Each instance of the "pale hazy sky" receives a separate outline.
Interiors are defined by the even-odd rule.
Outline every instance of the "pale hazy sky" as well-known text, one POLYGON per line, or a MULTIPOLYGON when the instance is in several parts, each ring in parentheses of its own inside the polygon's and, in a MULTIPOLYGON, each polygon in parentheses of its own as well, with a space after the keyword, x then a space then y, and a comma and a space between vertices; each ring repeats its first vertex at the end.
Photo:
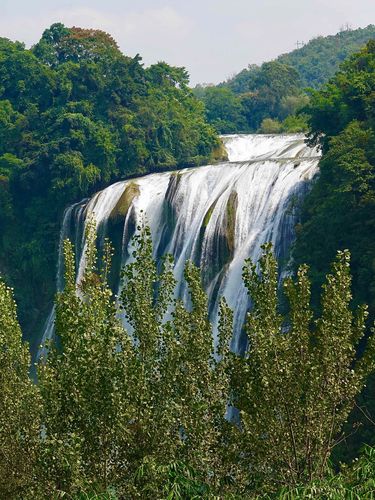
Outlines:
POLYGON ((146 65, 163 60, 173 65, 186 66, 191 76, 192 85, 199 82, 219 82, 251 63, 260 63, 294 49, 297 41, 307 41, 314 36, 333 34, 347 23, 355 28, 375 24, 375 0, 170 0, 0 0, 0 35, 25 42, 28 47, 37 41, 45 28, 58 21, 68 26, 74 26, 99 28, 111 33, 119 44, 123 52, 131 56, 140 53, 146 65))

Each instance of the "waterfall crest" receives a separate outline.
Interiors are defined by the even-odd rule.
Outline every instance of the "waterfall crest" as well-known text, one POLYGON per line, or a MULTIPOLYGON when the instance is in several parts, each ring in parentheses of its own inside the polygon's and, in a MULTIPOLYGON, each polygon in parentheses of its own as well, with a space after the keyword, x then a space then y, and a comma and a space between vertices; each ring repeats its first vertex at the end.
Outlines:
MULTIPOLYGON (((306 194, 311 180, 317 172, 319 157, 318 151, 307 146, 303 135, 229 135, 222 138, 228 154, 229 162, 188 169, 175 172, 157 173, 134 179, 115 183, 87 200, 70 207, 65 211, 60 240, 70 238, 76 246, 78 274, 77 281, 81 279, 84 270, 85 226, 89 214, 94 214, 98 227, 99 242, 108 237, 113 242, 118 256, 114 263, 114 290, 118 291, 121 286, 119 275, 121 267, 131 260, 130 242, 137 224, 144 215, 151 229, 156 258, 168 253, 172 254, 175 262, 175 273, 178 283, 177 295, 184 296, 183 273, 185 261, 189 259, 201 267, 204 285, 209 299, 211 319, 216 332, 218 301, 223 295, 234 312, 235 325, 232 348, 239 353, 245 349, 245 341, 241 332, 248 304, 248 297, 242 282, 242 270, 244 259, 248 258, 257 261, 261 253, 261 244, 272 241, 276 255, 280 262, 285 264, 290 246, 293 241, 297 202, 306 194)), ((50 312, 43 337, 43 341, 53 335, 54 310, 50 312)), ((60 243, 57 283, 58 289, 62 287, 61 273, 63 256, 60 243)))

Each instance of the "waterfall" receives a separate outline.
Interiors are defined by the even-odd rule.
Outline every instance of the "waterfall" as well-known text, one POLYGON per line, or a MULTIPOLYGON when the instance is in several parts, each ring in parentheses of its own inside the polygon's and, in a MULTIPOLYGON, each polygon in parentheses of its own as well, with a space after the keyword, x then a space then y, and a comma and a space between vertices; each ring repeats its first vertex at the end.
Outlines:
MULTIPOLYGON (((61 233, 57 285, 61 290, 62 242, 68 236, 75 244, 77 256, 78 282, 82 276, 85 265, 85 227, 89 214, 94 214, 98 227, 99 242, 108 237, 114 244, 117 256, 114 263, 112 288, 117 292, 120 286, 120 268, 131 260, 130 242, 139 221, 144 215, 151 229, 156 259, 167 253, 173 254, 178 285, 177 294, 182 297, 184 293, 183 272, 185 261, 189 259, 201 267, 204 285, 209 299, 211 319, 216 333, 218 302, 223 295, 234 312, 234 332, 231 349, 242 353, 246 346, 241 330, 248 305, 248 296, 242 281, 242 267, 246 257, 256 261, 260 258, 262 244, 269 241, 273 243, 275 254, 284 268, 294 236, 298 203, 307 192, 311 180, 317 172, 319 152, 305 144, 305 138, 302 134, 286 135, 229 135, 222 138, 228 154, 229 162, 171 172, 159 173, 115 183, 87 200, 68 208, 65 213, 61 233)), ((54 310, 50 312, 43 338, 48 339, 53 333, 54 310)))

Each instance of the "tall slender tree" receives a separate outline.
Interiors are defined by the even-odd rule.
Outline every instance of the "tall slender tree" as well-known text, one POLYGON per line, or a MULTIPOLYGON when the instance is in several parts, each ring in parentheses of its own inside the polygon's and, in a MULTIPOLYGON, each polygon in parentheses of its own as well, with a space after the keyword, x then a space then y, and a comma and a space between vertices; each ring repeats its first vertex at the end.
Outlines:
POLYGON ((65 290, 58 295, 56 311, 56 334, 58 341, 51 346, 45 363, 39 368, 40 384, 44 405, 45 438, 43 460, 47 489, 51 494, 58 491, 72 495, 88 491, 104 492, 112 485, 120 496, 131 498, 169 495, 168 491, 182 484, 202 493, 209 484, 218 488, 225 466, 223 448, 230 423, 224 419, 229 388, 228 349, 231 332, 231 311, 222 303, 217 354, 215 358, 212 327, 208 319, 207 298, 202 288, 199 270, 189 263, 186 268, 187 289, 190 295, 190 308, 174 298, 175 283, 172 258, 167 257, 160 272, 152 255, 152 244, 149 229, 141 224, 134 239, 134 262, 125 267, 120 301, 128 328, 128 333, 120 323, 114 298, 107 282, 111 255, 110 246, 105 245, 103 263, 99 266, 95 241, 95 225, 90 221, 86 235, 85 270, 81 283, 76 283, 75 260, 71 242, 65 241, 65 290), (175 476, 182 480, 170 480, 175 476))
POLYGON ((134 262, 124 269, 124 286, 121 297, 123 307, 133 331, 135 360, 133 389, 136 400, 131 403, 139 409, 134 425, 136 431, 133 458, 141 471, 138 487, 141 491, 164 494, 171 474, 175 476, 176 470, 185 478, 181 484, 191 485, 195 482, 188 478, 193 470, 195 480, 201 485, 195 493, 203 495, 205 484, 218 488, 226 467, 224 450, 228 440, 229 424, 224 418, 229 390, 228 354, 230 338, 232 334, 232 314, 226 304, 222 302, 216 357, 212 326, 209 321, 207 297, 202 287, 200 271, 191 262, 186 264, 185 275, 188 306, 180 300, 174 300, 175 280, 173 276, 173 262, 169 256, 165 259, 161 274, 157 270, 157 265, 152 255, 152 243, 149 229, 139 226, 139 235, 135 237, 134 262))
POLYGON ((70 494, 86 491, 106 491, 109 485, 116 486, 127 470, 126 451, 128 446, 127 427, 132 415, 128 402, 128 371, 130 351, 130 339, 118 320, 112 294, 107 282, 111 253, 109 245, 105 246, 103 264, 99 270, 95 242, 95 223, 89 222, 87 231, 85 256, 86 266, 82 281, 76 285, 75 261, 71 242, 65 241, 65 290, 57 296, 56 313, 56 336, 58 340, 50 349, 46 362, 40 368, 40 383, 44 406, 44 419, 46 435, 44 461, 48 478, 47 486, 52 492, 59 491, 70 494))
POLYGON ((370 372, 374 370, 375 350, 374 336, 370 338, 362 355, 357 352, 358 344, 363 338, 367 312, 365 307, 359 307, 354 315, 351 310, 351 279, 349 265, 350 257, 348 251, 338 252, 333 268, 323 288, 321 316, 315 321, 310 306, 310 286, 306 266, 300 267, 295 283, 290 277, 283 284, 290 308, 288 317, 279 313, 277 264, 269 246, 265 246, 263 255, 259 262, 260 276, 254 263, 247 261, 244 270, 244 280, 253 301, 253 310, 249 313, 246 329, 249 339, 249 349, 245 356, 236 360, 234 374, 236 402, 241 414, 241 431, 239 435, 239 459, 245 467, 245 487, 267 487, 271 490, 281 484, 294 485, 322 477, 327 470, 328 462, 332 449, 342 438, 341 429, 353 406, 355 397, 363 387, 370 372))
POLYGON ((22 341, 21 331, 17 320, 16 307, 13 297, 13 292, 0 278, 0 498, 32 498, 37 490, 37 465, 40 437, 40 417, 41 405, 39 392, 37 386, 33 384, 29 376, 30 360, 28 345, 22 341))

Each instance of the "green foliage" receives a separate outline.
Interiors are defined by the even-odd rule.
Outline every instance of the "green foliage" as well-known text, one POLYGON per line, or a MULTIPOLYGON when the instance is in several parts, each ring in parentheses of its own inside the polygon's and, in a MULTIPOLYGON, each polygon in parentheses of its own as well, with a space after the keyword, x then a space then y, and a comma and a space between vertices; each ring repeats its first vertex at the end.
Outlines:
POLYGON ((323 156, 320 166, 321 174, 307 200, 297 243, 295 254, 299 261, 307 261, 311 266, 315 277, 314 282, 319 283, 326 269, 325 260, 331 257, 337 248, 350 248, 353 258, 354 285, 359 300, 369 302, 370 312, 374 314, 374 289, 375 278, 373 264, 375 253, 373 238, 375 220, 373 216, 375 197, 374 168, 375 152, 374 118, 373 114, 375 81, 374 77, 375 59, 375 44, 372 40, 365 48, 344 65, 341 71, 321 92, 314 93, 307 111, 311 128, 311 140, 315 142, 319 141, 323 148, 323 156), (324 232, 324 240, 318 236, 324 232))
POLYGON ((375 484, 374 480, 375 474, 375 449, 370 447, 365 447, 360 456, 348 467, 343 468, 341 472, 335 475, 332 471, 323 480, 311 482, 307 485, 283 489, 275 496, 281 500, 292 500, 302 498, 323 498, 329 500, 335 500, 341 498, 346 498, 355 500, 372 499, 375 493, 375 484))
POLYGON ((371 24, 364 28, 352 29, 344 27, 338 34, 324 37, 318 36, 314 38, 302 47, 295 50, 289 53, 279 56, 277 60, 294 68, 298 71, 303 86, 306 87, 318 88, 332 78, 339 68, 340 64, 367 43, 371 39, 375 37, 375 26, 371 24))
POLYGON ((309 131, 306 115, 300 113, 297 115, 290 115, 285 118, 282 123, 282 131, 288 133, 305 133, 309 131))
MULTIPOLYGON (((307 198, 302 215, 302 223, 298 228, 297 240, 294 254, 297 262, 306 262, 311 266, 314 304, 318 303, 319 288, 327 269, 327 261, 332 258, 337 249, 349 248, 352 254, 353 284, 356 300, 368 303, 371 321, 375 316, 375 244, 374 240, 375 222, 375 123, 374 119, 375 93, 375 43, 372 39, 366 47, 343 65, 340 71, 321 91, 312 93, 310 104, 306 109, 311 130, 310 138, 312 142, 320 144, 323 149, 323 157, 320 163, 320 175, 307 198)), ((351 458, 363 440, 373 444, 373 427, 360 411, 353 414, 353 419, 363 423, 364 429, 348 440, 345 452, 351 458)), ((361 404, 370 415, 374 416, 375 407, 371 401, 373 388, 368 390, 361 404)))
POLYGON ((342 427, 357 395, 374 366, 375 336, 363 342, 366 308, 360 307, 354 315, 350 310, 351 295, 348 251, 339 252, 323 291, 321 317, 314 319, 310 304, 310 286, 306 266, 301 266, 295 281, 289 277, 283 284, 290 308, 286 316, 279 313, 277 264, 267 244, 258 267, 249 261, 244 264, 244 281, 253 302, 246 327, 250 347, 243 358, 229 352, 234 316, 223 299, 220 305, 220 316, 216 343, 208 316, 207 297, 202 288, 199 269, 187 261, 185 275, 188 304, 174 298, 175 283, 172 258, 166 257, 160 268, 153 259, 150 230, 141 223, 133 240, 133 262, 124 268, 122 293, 114 298, 108 284, 112 251, 108 243, 104 244, 102 259, 98 260, 95 223, 90 219, 86 228, 85 271, 77 283, 73 246, 65 240, 65 288, 56 298, 56 339, 48 344, 38 369, 38 385, 33 385, 28 374, 30 360, 26 345, 22 343, 11 291, 0 281, 0 424, 0 493, 3 498, 75 498, 79 499, 154 498, 176 499, 219 498, 298 498, 304 495, 323 495, 327 499, 349 492, 353 498, 365 498, 374 488, 374 449, 367 448, 359 460, 336 475, 329 468, 331 449, 343 438, 342 427), (228 421, 224 416, 229 402, 239 409, 240 421, 228 421), (362 347, 361 356, 355 356, 359 342, 362 347), (126 320, 127 330, 123 327, 119 314, 126 320))
MULTIPOLYGON (((274 62, 291 67, 296 71, 300 78, 302 87, 307 87, 318 88, 332 78, 339 68, 340 64, 367 43, 370 39, 375 37, 375 25, 370 25, 365 28, 351 29, 344 29, 335 35, 327 36, 319 36, 312 39, 302 47, 288 53, 279 56, 274 62)), ((260 71, 260 67, 256 65, 250 65, 225 83, 237 94, 244 93, 252 89, 260 71)))
POLYGON ((320 140, 319 134, 326 133, 327 139, 323 143, 327 142, 330 137, 338 134, 342 131, 354 120, 359 121, 370 127, 374 128, 374 113, 373 109, 375 80, 374 69, 375 40, 370 40, 364 49, 353 56, 343 65, 337 74, 320 92, 312 91, 311 102, 307 109, 310 116, 309 123, 312 129, 312 140, 320 140))
POLYGON ((258 488, 262 491, 275 489, 283 484, 290 486, 325 477, 332 449, 342 440, 341 430, 353 406, 355 397, 363 387, 368 375, 374 370, 375 344, 373 336, 369 341, 361 357, 357 359, 356 350, 365 332, 366 308, 360 307, 354 315, 350 310, 351 295, 350 288, 349 255, 347 251, 339 253, 323 290, 321 316, 315 320, 310 305, 310 287, 306 266, 300 266, 295 283, 290 277, 284 281, 284 289, 289 305, 289 313, 286 317, 280 314, 278 306, 278 277, 276 261, 272 254, 269 246, 264 246, 265 251, 259 263, 260 276, 255 264, 247 262, 244 269, 244 280, 253 302, 253 308, 249 314, 246 329, 249 341, 249 348, 244 358, 237 358, 234 368, 234 403, 240 409, 241 431, 237 445, 239 462, 242 468, 241 480, 244 490, 258 488))
MULTIPOLYGON (((98 267, 93 224, 88 223, 86 269, 77 293, 72 246, 66 241, 66 286, 57 303, 56 327, 59 343, 52 348, 45 364, 40 367, 40 384, 44 405, 45 439, 42 458, 45 486, 51 494, 58 491, 77 496, 89 491, 101 494, 111 486, 120 497, 203 498, 217 494, 245 498, 276 491, 285 484, 279 498, 292 498, 296 491, 344 491, 354 474, 370 474, 371 460, 343 475, 328 481, 329 460, 333 447, 343 438, 342 429, 356 397, 374 366, 375 343, 372 337, 359 360, 355 349, 362 340, 366 308, 360 307, 355 315, 350 310, 351 295, 348 251, 339 253, 323 292, 321 318, 314 320, 310 304, 310 287, 306 267, 301 267, 295 282, 290 278, 283 284, 290 308, 286 317, 279 314, 277 265, 268 245, 260 262, 260 276, 254 263, 246 262, 243 278, 253 301, 246 328, 250 347, 244 358, 229 354, 228 346, 232 331, 232 313, 222 302, 218 341, 215 354, 211 326, 208 320, 207 299, 201 287, 199 270, 187 262, 185 277, 190 294, 189 308, 173 298, 175 285, 172 262, 168 256, 159 272, 153 259, 150 233, 148 227, 140 227, 133 241, 134 259, 123 271, 123 289, 119 299, 131 336, 127 334, 116 318, 116 309, 107 281, 111 249, 104 250, 104 263, 98 267), (228 396, 240 411, 240 426, 226 421, 224 416, 228 396)), ((361 491, 368 492, 372 484, 363 482, 361 491)))
POLYGON ((262 120, 260 127, 258 130, 259 133, 268 134, 276 134, 281 132, 281 124, 278 120, 269 118, 266 118, 262 120))
POLYGON ((207 298, 201 287, 199 271, 189 263, 186 268, 186 279, 191 298, 191 308, 187 309, 181 302, 175 303, 173 296, 175 285, 171 261, 168 257, 160 274, 152 257, 152 247, 149 231, 146 227, 134 239, 134 262, 123 269, 124 285, 120 300, 131 336, 124 330, 116 316, 116 306, 107 282, 111 252, 107 244, 100 271, 98 266, 93 224, 89 222, 86 251, 86 270, 76 292, 74 256, 70 242, 65 242, 65 290, 58 297, 56 309, 56 332, 58 343, 51 346, 47 359, 39 368, 39 383, 43 400, 43 419, 46 434, 43 461, 47 491, 74 494, 90 491, 103 492, 111 485, 121 497, 132 498, 175 492, 170 498, 178 498, 179 488, 200 491, 204 484, 218 487, 225 469, 225 457, 221 451, 229 426, 224 417, 229 388, 228 361, 228 348, 232 327, 232 314, 223 302, 219 331, 218 358, 214 356, 212 325, 208 321, 207 298), (168 313, 172 316, 168 321, 163 321, 168 313))
POLYGON ((110 247, 106 245, 102 270, 98 271, 94 236, 95 226, 90 223, 88 227, 88 241, 86 251, 86 269, 77 295, 75 281, 74 256, 70 241, 65 243, 66 266, 65 279, 65 290, 58 297, 56 307, 56 334, 59 340, 59 346, 51 346, 47 359, 39 368, 39 383, 43 401, 43 421, 45 428, 45 442, 43 458, 43 465, 46 475, 44 488, 52 493, 57 491, 73 493, 88 489, 105 491, 110 484, 115 485, 116 479, 127 466, 124 452, 127 447, 127 426, 132 416, 131 409, 126 404, 130 381, 126 369, 131 341, 116 317, 116 310, 107 282, 110 258, 110 247))
POLYGON ((196 87, 194 90, 195 95, 202 100, 205 106, 207 120, 215 127, 218 132, 226 134, 244 131, 248 131, 248 126, 243 115, 243 109, 241 99, 233 93, 231 89, 224 87, 209 86, 202 89, 196 87))
POLYGON ((244 115, 251 130, 256 130, 264 118, 279 118, 281 115, 281 103, 284 103, 287 96, 297 96, 300 92, 300 86, 298 73, 291 67, 273 60, 272 62, 265 63, 261 66, 254 79, 246 90, 242 95, 242 102, 244 109, 244 115))
POLYGON ((29 51, 23 45, 0 38, 0 225, 1 229, 0 260, 18 292, 21 319, 28 335, 42 326, 36 322, 44 313, 43 309, 52 298, 59 225, 64 208, 114 181, 133 173, 143 173, 155 170, 208 163, 217 153, 220 142, 215 131, 205 120, 203 107, 188 88, 188 74, 184 68, 174 68, 162 62, 145 69, 139 56, 132 58, 123 55, 110 35, 98 30, 65 27, 57 22, 44 32, 40 41, 29 51))
POLYGON ((293 68, 273 60, 256 69, 239 94, 237 87, 229 82, 218 86, 196 87, 195 94, 205 104, 207 120, 221 133, 230 133, 244 131, 257 131, 264 119, 284 119, 288 114, 297 112, 306 102, 306 97, 301 93, 298 74, 293 68))
POLYGON ((16 315, 16 307, 13 297, 13 292, 0 279, 0 424, 0 498, 33 498, 37 488, 37 462, 40 443, 40 402, 39 391, 29 378, 30 358, 28 347, 22 340, 21 332, 16 315))
POLYGON ((260 127, 257 132, 266 134, 289 133, 295 133, 308 132, 308 127, 306 115, 300 114, 298 115, 290 115, 285 118, 282 122, 276 119, 266 118, 262 120, 260 127))
POLYGON ((299 114, 304 107, 308 105, 309 101, 309 97, 305 94, 299 94, 297 95, 288 95, 282 98, 280 104, 279 118, 281 119, 294 118, 299 118, 299 116, 297 117, 296 114, 299 114))
POLYGON ((33 48, 34 54, 47 65, 54 67, 66 62, 71 61, 75 63, 79 63, 86 60, 90 62, 121 54, 117 44, 110 35, 100 30, 84 29, 77 27, 67 28, 61 23, 56 23, 44 31, 41 39, 33 48))

